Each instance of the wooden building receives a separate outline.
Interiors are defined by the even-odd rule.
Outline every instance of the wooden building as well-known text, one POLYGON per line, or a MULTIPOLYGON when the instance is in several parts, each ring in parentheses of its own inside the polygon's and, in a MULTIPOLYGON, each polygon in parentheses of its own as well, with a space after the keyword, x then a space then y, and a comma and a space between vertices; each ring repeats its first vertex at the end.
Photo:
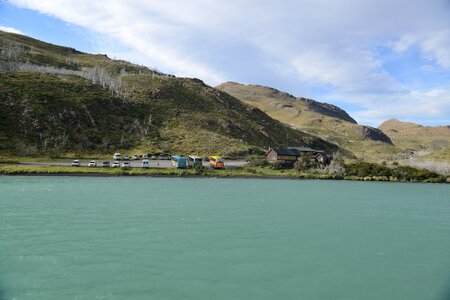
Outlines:
POLYGON ((324 151, 312 149, 307 147, 289 147, 285 148, 270 148, 266 155, 267 161, 270 163, 282 163, 286 165, 292 165, 298 160, 299 160, 302 155, 306 153, 310 153, 312 158, 317 162, 322 163, 320 164, 325 164, 329 163, 329 159, 326 155, 324 151))

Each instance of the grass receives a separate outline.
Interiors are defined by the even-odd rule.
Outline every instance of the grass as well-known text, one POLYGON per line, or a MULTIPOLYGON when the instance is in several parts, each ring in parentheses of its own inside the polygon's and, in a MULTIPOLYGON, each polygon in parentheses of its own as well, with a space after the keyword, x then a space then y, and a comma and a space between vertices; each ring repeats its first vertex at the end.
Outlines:
POLYGON ((10 158, 0 157, 0 164, 15 164, 19 163, 20 160, 18 159, 10 158))
MULTIPOLYGON (((436 183, 443 182, 442 180, 431 180, 415 181, 399 180, 393 177, 381 176, 340 176, 328 174, 301 172, 292 169, 282 170, 275 170, 268 167, 248 167, 237 169, 215 170, 205 169, 200 172, 193 169, 188 169, 184 170, 178 169, 156 169, 152 168, 148 169, 132 168, 128 169, 118 168, 99 168, 77 167, 49 166, 28 166, 6 165, 0 165, 0 174, 5 175, 58 175, 101 176, 158 176, 181 177, 225 177, 272 178, 312 179, 331 180, 371 181, 411 182, 432 182, 436 183)), ((450 178, 447 178, 447 182, 450 182, 450 178)))
POLYGON ((34 72, 3 71, 0 78, 0 151, 8 151, 25 156, 63 156, 67 153, 74 153, 85 157, 90 153, 113 153, 117 151, 129 154, 153 152, 162 152, 186 154, 227 156, 227 153, 244 153, 246 149, 257 147, 261 149, 289 144, 315 147, 334 153, 338 147, 316 137, 285 125, 229 95, 206 85, 199 80, 166 76, 144 67, 121 61, 109 59, 105 56, 82 53, 73 49, 53 45, 24 36, 0 32, 0 45, 0 49, 8 44, 20 45, 22 49, 14 61, 18 63, 28 61, 34 65, 77 70, 85 70, 96 67, 106 70, 109 76, 120 81, 120 92, 112 94, 108 89, 87 79, 64 73, 52 74, 38 72, 34 69, 26 69, 34 72))
POLYGON ((435 152, 450 146, 450 126, 424 126, 414 123, 398 121, 399 120, 390 120, 381 124, 379 128, 383 130, 386 134, 390 136, 394 143, 401 148, 406 149, 411 149, 424 154, 435 152))

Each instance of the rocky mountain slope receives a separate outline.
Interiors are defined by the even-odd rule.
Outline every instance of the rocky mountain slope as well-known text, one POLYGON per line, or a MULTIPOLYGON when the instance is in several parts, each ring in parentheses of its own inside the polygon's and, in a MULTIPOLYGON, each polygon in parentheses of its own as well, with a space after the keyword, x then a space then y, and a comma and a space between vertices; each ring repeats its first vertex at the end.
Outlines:
POLYGON ((257 107, 273 118, 300 130, 304 131, 320 136, 324 139, 328 140, 354 153, 361 158, 374 160, 385 159, 394 159, 403 155, 393 144, 390 138, 379 129, 368 126, 360 125, 347 113, 343 110, 333 105, 320 102, 300 97, 295 97, 287 93, 282 92, 272 88, 256 85, 247 85, 231 82, 227 82, 216 87, 250 105, 257 107))
MULTIPOLYGON (((337 146, 313 135, 293 128, 273 119, 259 109, 246 104, 224 92, 206 85, 199 79, 179 78, 127 62, 110 59, 106 56, 83 53, 71 48, 56 46, 24 36, 0 31, 0 151, 26 155, 49 154, 58 154, 66 152, 109 152, 126 149, 136 151, 165 151, 173 153, 207 155, 212 154, 231 155, 248 151, 255 148, 263 149, 270 146, 299 145, 323 149, 331 153, 339 150, 337 146)), ((326 111, 333 114, 333 107, 326 111)))

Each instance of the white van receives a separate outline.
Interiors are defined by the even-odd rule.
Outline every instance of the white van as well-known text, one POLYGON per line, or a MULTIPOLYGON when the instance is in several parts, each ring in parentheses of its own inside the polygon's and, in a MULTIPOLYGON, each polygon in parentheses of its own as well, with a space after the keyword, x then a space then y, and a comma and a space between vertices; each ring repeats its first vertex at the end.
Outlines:
POLYGON ((142 159, 142 168, 149 168, 149 163, 148 159, 144 159, 143 161, 142 159))
POLYGON ((116 162, 117 161, 121 160, 121 154, 119 153, 114 153, 113 158, 116 162))

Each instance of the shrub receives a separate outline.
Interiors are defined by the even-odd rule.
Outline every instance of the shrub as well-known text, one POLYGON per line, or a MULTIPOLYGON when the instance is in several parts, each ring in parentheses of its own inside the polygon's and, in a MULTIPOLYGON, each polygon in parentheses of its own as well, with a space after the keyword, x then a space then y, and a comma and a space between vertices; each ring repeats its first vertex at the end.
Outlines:
POLYGON ((356 176, 360 177, 375 176, 384 176, 388 177, 391 176, 391 171, 388 167, 379 165, 374 163, 361 162, 357 162, 359 163, 356 163, 345 165, 345 170, 346 170, 345 174, 348 176, 356 176))
POLYGON ((332 160, 330 164, 325 167, 324 170, 325 172, 331 175, 340 176, 344 176, 345 174, 346 168, 345 170, 344 164, 342 161, 338 160, 332 160))
POLYGON ((303 162, 301 161, 296 161, 293 166, 295 170, 300 171, 306 171, 307 169, 303 162))
POLYGON ((271 165, 272 169, 276 170, 280 170, 285 169, 285 164, 281 162, 277 162, 279 161, 272 163, 271 165))
POLYGON ((294 169, 298 170, 299 171, 306 171, 310 169, 319 167, 319 164, 313 160, 312 155, 309 153, 305 153, 304 155, 303 153, 299 160, 294 163, 294 169))
POLYGON ((264 167, 268 165, 269 164, 267 160, 265 159, 254 159, 249 162, 249 166, 258 167, 264 167))
POLYGON ((197 175, 202 175, 204 172, 204 167, 201 165, 196 165, 194 168, 194 173, 197 175))
POLYGON ((367 177, 381 177, 384 179, 394 178, 400 181, 412 181, 435 182, 444 182, 444 177, 434 172, 424 169, 418 169, 408 166, 396 166, 392 168, 392 169, 386 166, 380 165, 374 163, 360 162, 357 163, 349 164, 345 165, 346 172, 346 176, 354 177, 353 176, 362 178, 367 177))
POLYGON ((248 173, 252 174, 256 174, 257 173, 255 169, 251 168, 247 168, 245 169, 248 173))

